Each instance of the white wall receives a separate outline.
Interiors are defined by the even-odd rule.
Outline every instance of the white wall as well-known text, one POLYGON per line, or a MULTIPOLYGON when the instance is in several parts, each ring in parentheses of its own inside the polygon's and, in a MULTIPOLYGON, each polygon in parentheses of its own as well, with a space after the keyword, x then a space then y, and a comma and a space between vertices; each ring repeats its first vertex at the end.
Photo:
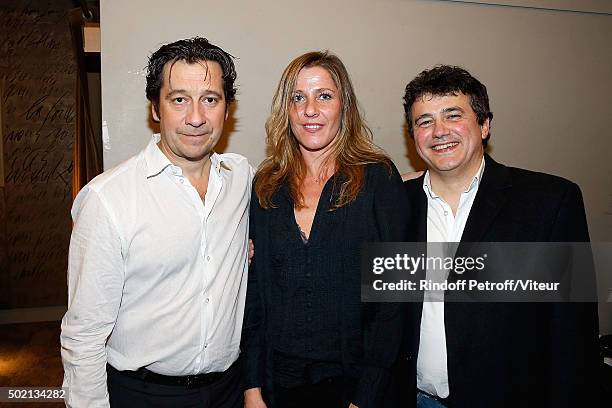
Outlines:
MULTIPOLYGON (((144 68, 149 54, 163 43, 197 35, 204 36, 238 57, 239 93, 232 128, 225 149, 245 155, 256 166, 265 156, 264 125, 273 92, 282 71, 292 58, 308 50, 329 49, 342 58, 352 76, 362 108, 379 144, 388 151, 401 172, 420 166, 411 143, 406 137, 401 100, 406 83, 422 70, 438 63, 463 65, 488 86, 494 115, 491 145, 492 156, 504 163, 557 174, 577 182, 583 189, 593 241, 612 241, 612 161, 609 145, 612 135, 612 16, 573 12, 539 10, 444 1, 408 0, 311 0, 307 2, 276 0, 222 2, 203 0, 105 0, 101 3, 103 120, 108 123, 109 143, 104 153, 105 168, 111 167, 138 151, 147 143, 150 133, 147 101, 144 95, 144 68)), ((612 331, 612 319, 603 319, 608 332, 612 331)))

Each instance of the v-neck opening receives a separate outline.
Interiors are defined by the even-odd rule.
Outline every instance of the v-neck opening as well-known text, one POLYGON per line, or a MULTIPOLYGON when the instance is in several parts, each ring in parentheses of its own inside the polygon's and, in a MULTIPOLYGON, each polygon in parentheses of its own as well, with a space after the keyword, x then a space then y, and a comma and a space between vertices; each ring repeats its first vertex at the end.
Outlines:
MULTIPOLYGON (((306 246, 312 243, 315 231, 318 230, 317 224, 320 217, 321 208, 323 199, 326 195, 329 184, 336 178, 336 173, 327 180, 322 190, 318 200, 313 219, 310 229, 310 233, 307 237, 297 220, 295 209, 295 203, 291 199, 291 211, 296 228, 300 238, 301 242, 306 246)), ((333 197, 333 191, 329 193, 329 202, 333 197)))

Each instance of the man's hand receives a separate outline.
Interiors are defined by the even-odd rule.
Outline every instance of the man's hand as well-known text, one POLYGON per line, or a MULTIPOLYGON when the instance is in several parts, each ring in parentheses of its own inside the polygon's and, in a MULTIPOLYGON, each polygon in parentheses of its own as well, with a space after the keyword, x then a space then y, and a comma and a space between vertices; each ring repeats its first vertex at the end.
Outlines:
POLYGON ((244 408, 268 408, 263 400, 261 393, 261 388, 251 388, 244 392, 245 401, 244 408))
POLYGON ((250 239, 249 238, 248 251, 248 263, 250 266, 253 256, 254 258, 254 244, 252 240, 250 239))
POLYGON ((349 408, 359 408, 357 406, 351 403, 349 406, 349 408))
POLYGON ((418 178, 419 177, 425 172, 421 171, 418 171, 416 172, 409 172, 401 174, 402 180, 405 181, 418 178))

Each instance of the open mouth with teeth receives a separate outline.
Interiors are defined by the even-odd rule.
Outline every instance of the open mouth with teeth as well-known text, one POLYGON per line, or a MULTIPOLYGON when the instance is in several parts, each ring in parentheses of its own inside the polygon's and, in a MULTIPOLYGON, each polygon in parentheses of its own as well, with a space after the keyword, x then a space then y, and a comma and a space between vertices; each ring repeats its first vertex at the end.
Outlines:
POLYGON ((302 126, 305 128, 304 129, 309 132, 315 132, 321 129, 324 126, 321 124, 306 124, 302 126))
POLYGON ((432 149, 437 152, 446 152, 451 151, 460 143, 456 142, 449 142, 447 143, 433 146, 432 149))

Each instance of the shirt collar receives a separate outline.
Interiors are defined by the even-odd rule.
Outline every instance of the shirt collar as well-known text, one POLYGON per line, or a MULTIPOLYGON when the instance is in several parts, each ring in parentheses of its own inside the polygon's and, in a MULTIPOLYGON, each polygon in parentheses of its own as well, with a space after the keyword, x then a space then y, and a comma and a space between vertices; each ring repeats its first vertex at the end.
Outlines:
POLYGON ((221 170, 223 169, 224 170, 231 171, 231 168, 227 162, 223 160, 222 156, 214 152, 213 152, 210 157, 211 161, 211 169, 213 169, 219 175, 221 175, 221 170))
MULTIPOLYGON (((147 178, 152 178, 162 173, 168 167, 174 175, 182 175, 182 169, 178 166, 172 164, 168 158, 163 154, 158 145, 161 137, 160 134, 154 134, 145 150, 144 154, 147 170, 146 172, 147 178)), ((216 174, 221 175, 221 171, 222 169, 230 171, 232 170, 219 154, 213 152, 210 157, 211 163, 211 169, 216 172, 216 174)))
MULTIPOLYGON (((478 187, 481 180, 485 165, 485 160, 483 156, 479 169, 473 177, 471 182, 467 188, 463 193, 468 193, 473 189, 478 187)), ((439 197, 433 190, 431 187, 430 174, 429 170, 427 170, 424 176, 423 185, 423 189, 428 196, 433 199, 439 197)))

